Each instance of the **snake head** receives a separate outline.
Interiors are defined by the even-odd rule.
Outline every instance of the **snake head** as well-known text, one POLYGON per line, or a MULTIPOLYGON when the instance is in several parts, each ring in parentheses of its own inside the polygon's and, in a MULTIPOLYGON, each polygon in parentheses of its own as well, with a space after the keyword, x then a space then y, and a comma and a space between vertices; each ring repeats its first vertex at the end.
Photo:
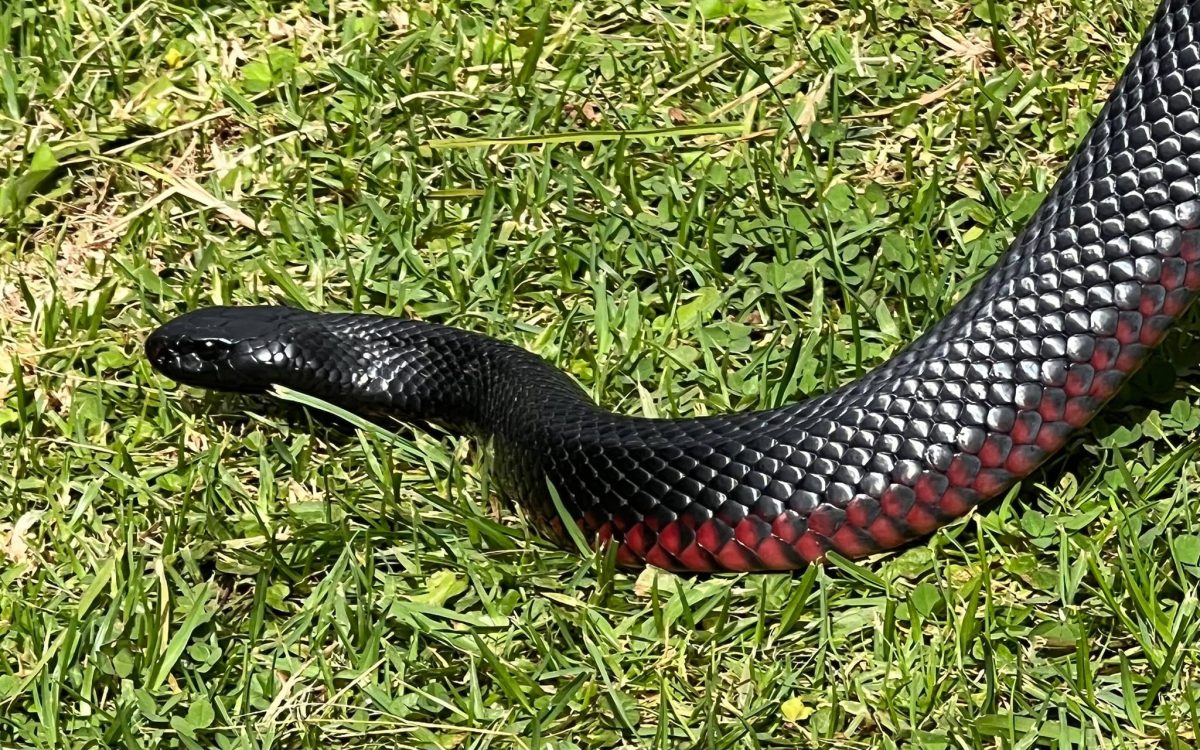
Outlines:
POLYGON ((409 423, 436 424, 459 433, 527 435, 527 424, 512 414, 512 402, 536 402, 552 396, 561 402, 592 409, 595 405, 573 381, 530 352, 486 336, 419 320, 365 314, 321 313, 277 307, 217 307, 191 311, 159 327, 145 342, 145 355, 155 369, 180 383, 213 390, 260 394, 279 386, 317 397, 367 417, 385 416, 409 423))
POLYGON ((154 331, 147 339, 144 346, 147 358, 158 371, 183 384, 224 391, 259 393, 282 381, 287 359, 281 333, 309 314, 302 311, 284 307, 265 306, 261 307, 215 307, 196 310, 172 320, 154 331))

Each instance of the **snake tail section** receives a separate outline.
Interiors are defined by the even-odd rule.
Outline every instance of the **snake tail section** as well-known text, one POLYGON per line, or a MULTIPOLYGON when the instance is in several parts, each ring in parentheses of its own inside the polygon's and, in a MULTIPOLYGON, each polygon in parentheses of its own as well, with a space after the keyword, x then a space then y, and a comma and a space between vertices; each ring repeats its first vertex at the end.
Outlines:
POLYGON ((1029 474, 1093 416, 1139 366, 1200 290, 1200 28, 1197 3, 1172 1, 1163 3, 1105 106, 1041 207, 993 269, 928 332, 864 378, 824 395, 783 408, 692 419, 647 419, 617 415, 597 407, 569 377, 519 347, 458 329, 382 316, 307 313, 283 308, 219 308, 192 312, 165 325, 147 340, 147 354, 158 369, 184 383, 228 390, 259 391, 273 384, 287 385, 361 412, 439 423, 491 440, 498 487, 553 529, 556 516, 547 500, 546 481, 555 485, 571 517, 594 541, 616 543, 621 563, 690 571, 788 570, 818 559, 831 549, 852 558, 891 548, 939 528, 1029 474))

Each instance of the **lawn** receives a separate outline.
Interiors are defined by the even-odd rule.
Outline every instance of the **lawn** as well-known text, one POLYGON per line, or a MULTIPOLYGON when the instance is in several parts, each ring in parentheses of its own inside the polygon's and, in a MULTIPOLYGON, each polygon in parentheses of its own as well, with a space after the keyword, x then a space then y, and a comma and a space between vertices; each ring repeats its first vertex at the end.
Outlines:
POLYGON ((1200 353, 1192 314, 1125 393, 1063 453, 1009 495, 903 551, 780 575, 679 576, 614 571, 608 558, 553 548, 489 491, 486 453, 466 440, 399 428, 394 436, 348 430, 294 405, 183 389, 149 369, 140 343, 155 324, 201 304, 270 302, 418 316, 514 340, 570 371, 601 403, 629 414, 681 416, 774 406, 825 391, 864 373, 936 321, 995 260, 1035 208, 1100 107, 1154 8, 1150 0, 1005 0, 501 2, 7 0, 0 16, 0 748, 924 748, 1192 748, 1200 731, 1200 532, 1194 438, 1200 424, 1200 353))

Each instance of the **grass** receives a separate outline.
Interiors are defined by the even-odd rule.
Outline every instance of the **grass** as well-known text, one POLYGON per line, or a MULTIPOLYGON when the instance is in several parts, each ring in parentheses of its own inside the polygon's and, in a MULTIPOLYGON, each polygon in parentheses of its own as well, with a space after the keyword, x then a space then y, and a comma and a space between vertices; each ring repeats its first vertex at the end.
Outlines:
POLYGON ((550 547, 488 492, 484 458, 467 441, 403 430, 393 437, 334 429, 296 406, 181 390, 146 366, 139 342, 156 323, 199 304, 285 301, 313 308, 416 314, 515 340, 571 371, 602 403, 629 413, 681 416, 771 406, 830 389, 882 361, 938 318, 994 260, 1037 204, 1098 109, 1153 9, 1147 0, 959 3, 952 0, 617 2, 225 2, 9 0, 0 13, 0 748, 329 748, 1194 748, 1200 728, 1200 523, 1195 504, 1200 350, 1186 322, 1125 394, 1065 453, 1007 498, 900 552, 783 575, 690 577, 614 572, 608 559, 550 547))

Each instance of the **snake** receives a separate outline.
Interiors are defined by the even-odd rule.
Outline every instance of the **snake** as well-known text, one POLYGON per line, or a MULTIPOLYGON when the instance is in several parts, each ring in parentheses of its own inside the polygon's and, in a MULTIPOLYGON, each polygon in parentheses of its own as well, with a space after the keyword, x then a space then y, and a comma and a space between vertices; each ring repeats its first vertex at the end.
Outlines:
POLYGON ((502 498, 520 503, 528 519, 548 536, 566 542, 577 528, 588 545, 614 546, 618 565, 692 572, 793 570, 838 555, 852 560, 905 545, 953 522, 1029 475, 1091 420, 1142 364, 1200 290, 1200 0, 1163 0, 1109 97, 1044 200, 1004 253, 935 325, 858 380, 817 396, 778 408, 684 418, 626 416, 600 407, 571 376, 522 347, 480 333, 409 317, 310 311, 286 305, 204 307, 183 313, 159 326, 144 342, 145 356, 156 370, 181 384, 221 391, 262 394, 282 385, 354 412, 469 435, 490 446, 494 484, 502 498))

